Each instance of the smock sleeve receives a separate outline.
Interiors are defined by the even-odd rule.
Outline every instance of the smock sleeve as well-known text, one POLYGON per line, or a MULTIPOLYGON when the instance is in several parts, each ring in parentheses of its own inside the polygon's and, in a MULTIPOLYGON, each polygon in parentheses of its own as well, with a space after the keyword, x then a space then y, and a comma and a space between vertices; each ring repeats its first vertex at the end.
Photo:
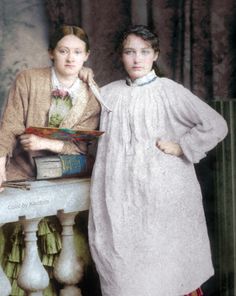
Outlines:
POLYGON ((179 143, 182 149, 185 156, 190 162, 194 163, 198 163, 201 159, 205 157, 207 152, 213 149, 218 143, 224 139, 227 134, 228 130, 227 124, 223 117, 207 104, 192 93, 187 89, 179 85, 175 90, 175 95, 177 98, 175 107, 176 113, 176 117, 184 125, 189 127, 185 133, 181 137, 179 143))

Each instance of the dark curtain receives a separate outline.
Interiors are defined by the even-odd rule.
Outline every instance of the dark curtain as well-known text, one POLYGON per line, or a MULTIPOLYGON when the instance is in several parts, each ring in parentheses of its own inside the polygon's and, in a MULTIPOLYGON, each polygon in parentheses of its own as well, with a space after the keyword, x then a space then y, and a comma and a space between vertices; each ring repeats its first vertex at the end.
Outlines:
POLYGON ((95 72, 97 82, 102 85, 124 76, 118 55, 114 50, 117 32, 131 24, 144 24, 148 25, 157 31, 160 37, 161 53, 159 60, 159 68, 165 76, 182 83, 196 94, 206 100, 231 98, 236 96, 235 70, 236 54, 236 0, 230 0, 146 0, 49 0, 44 0, 46 9, 51 22, 51 30, 59 23, 80 25, 87 31, 91 42, 91 55, 88 64, 95 72))
POLYGON ((181 0, 179 1, 153 0, 152 19, 153 25, 159 32, 162 52, 161 59, 161 64, 165 73, 175 80, 181 82, 199 96, 208 100, 215 98, 223 99, 231 97, 235 97, 236 89, 234 85, 235 75, 236 47, 235 37, 236 25, 236 0, 230 0, 223 1, 219 0, 205 1, 207 0, 181 0))
POLYGON ((87 66, 92 67, 95 73, 96 81, 101 85, 123 77, 122 68, 117 54, 114 49, 114 45, 116 37, 117 31, 130 25, 131 21, 131 5, 130 0, 126 1, 114 0, 105 0, 101 1, 95 0, 91 1, 85 0, 45 0, 47 12, 51 22, 51 31, 59 24, 62 23, 79 25, 83 27, 89 36, 91 51, 90 57, 87 66), (77 14, 73 12, 77 10, 77 14))
POLYGON ((81 1, 79 0, 74 1, 60 0, 44 0, 46 11, 50 21, 50 26, 49 31, 53 31, 58 25, 63 24, 74 25, 78 26, 81 25, 81 1))

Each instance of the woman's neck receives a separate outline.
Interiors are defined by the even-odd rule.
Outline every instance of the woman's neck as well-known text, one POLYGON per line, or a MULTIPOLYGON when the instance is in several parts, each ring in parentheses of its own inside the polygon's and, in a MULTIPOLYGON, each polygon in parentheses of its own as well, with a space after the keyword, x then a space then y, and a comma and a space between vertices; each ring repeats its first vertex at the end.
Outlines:
POLYGON ((73 75, 69 75, 65 76, 61 75, 55 70, 55 73, 59 83, 60 83, 60 86, 63 87, 69 88, 72 87, 76 80, 77 80, 78 76, 73 75))

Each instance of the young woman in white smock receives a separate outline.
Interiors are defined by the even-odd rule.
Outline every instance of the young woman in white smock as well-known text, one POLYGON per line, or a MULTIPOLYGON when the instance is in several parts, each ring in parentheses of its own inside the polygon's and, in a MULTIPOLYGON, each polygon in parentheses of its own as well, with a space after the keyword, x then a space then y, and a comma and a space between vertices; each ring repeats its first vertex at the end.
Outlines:
POLYGON ((197 163, 227 135, 227 126, 225 120, 213 109, 183 86, 167 78, 158 78, 153 68, 153 64, 158 58, 159 53, 158 36, 143 26, 135 26, 124 34, 121 44, 121 56, 128 78, 111 83, 102 88, 101 95, 110 112, 103 108, 99 129, 106 131, 99 141, 97 156, 92 178, 89 229, 90 248, 100 277, 103 296, 175 296, 186 295, 197 289, 200 295, 199 287, 214 274, 208 235, 202 202, 202 194, 194 169, 194 163, 197 163))

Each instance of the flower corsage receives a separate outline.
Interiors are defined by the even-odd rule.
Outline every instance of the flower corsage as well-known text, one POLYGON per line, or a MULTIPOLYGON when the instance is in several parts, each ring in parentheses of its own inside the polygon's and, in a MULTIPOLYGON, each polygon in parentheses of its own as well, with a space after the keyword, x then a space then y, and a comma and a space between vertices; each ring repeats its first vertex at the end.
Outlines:
POLYGON ((60 89, 56 89, 52 91, 52 101, 50 110, 49 115, 49 127, 59 127, 60 124, 70 110, 72 106, 72 100, 70 95, 68 91, 60 89))

